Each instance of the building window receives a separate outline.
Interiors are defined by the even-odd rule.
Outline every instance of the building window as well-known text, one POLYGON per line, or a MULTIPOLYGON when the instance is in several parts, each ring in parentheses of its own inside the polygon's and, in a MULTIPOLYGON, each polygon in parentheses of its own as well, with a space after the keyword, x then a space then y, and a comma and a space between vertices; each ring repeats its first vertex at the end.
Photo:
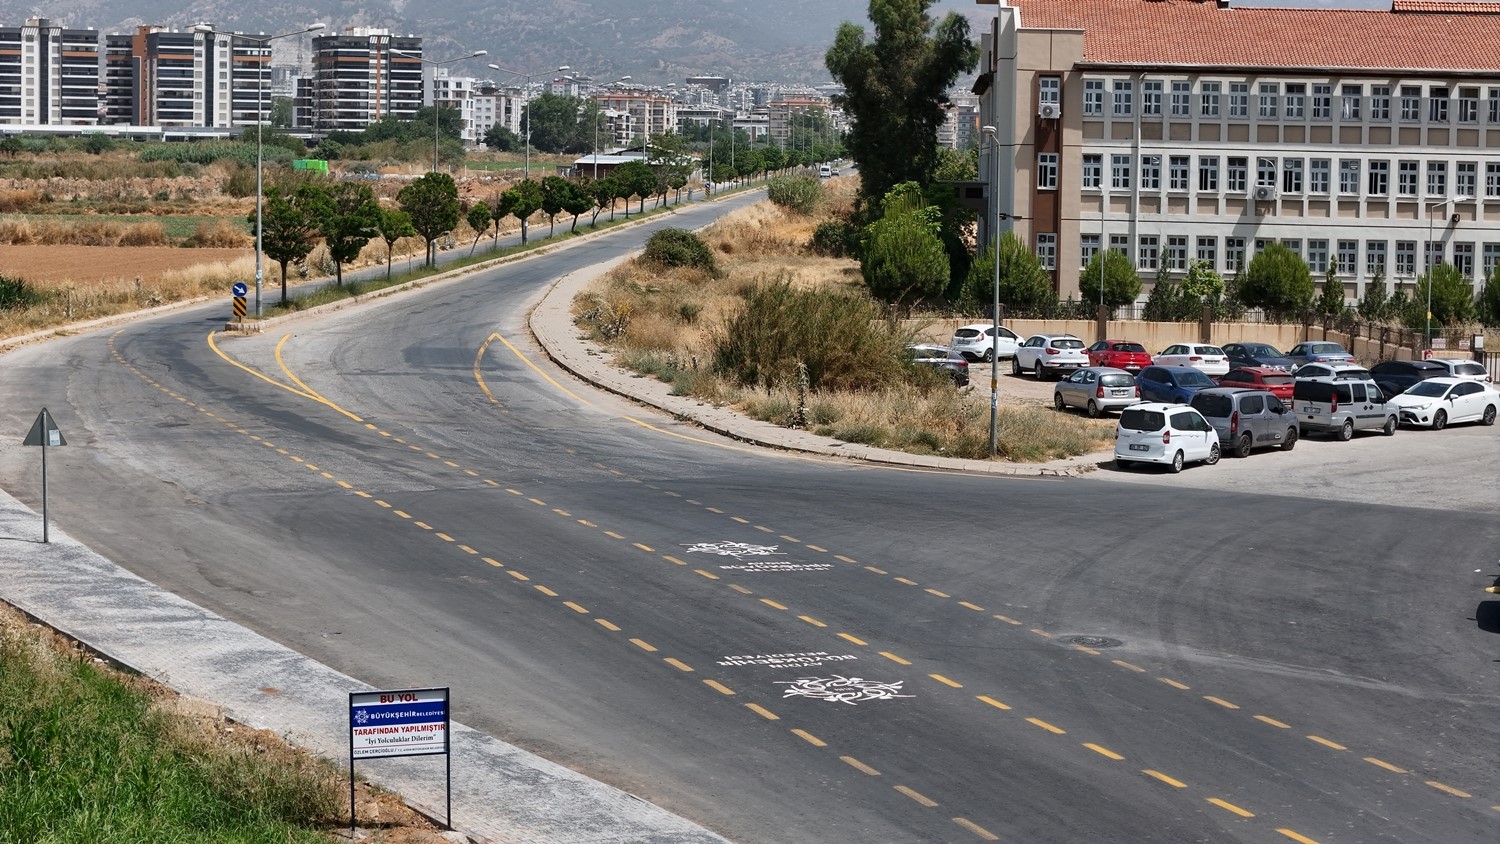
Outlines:
POLYGON ((1102 156, 1098 154, 1084 154, 1082 161, 1082 187, 1088 189, 1098 189, 1102 187, 1102 156))
POLYGON ((1411 276, 1415 274, 1416 241, 1397 241, 1395 249, 1395 272, 1397 276, 1411 276))
POLYGON ((1264 187, 1275 187, 1277 183, 1277 160, 1269 157, 1257 157, 1256 185, 1264 187))
POLYGON ((1477 123, 1479 119, 1479 89, 1474 87, 1459 88, 1457 106, 1457 119, 1459 123, 1477 123))
POLYGON ((1111 164, 1112 175, 1111 184, 1112 188, 1118 190, 1129 190, 1131 186, 1131 155, 1111 155, 1111 164))
POLYGON ((1340 159, 1340 184, 1339 193, 1349 195, 1358 195, 1360 186, 1360 161, 1356 159, 1340 159))
POLYGON ((1308 244, 1307 262, 1311 273, 1326 273, 1328 269, 1329 249, 1328 241, 1323 239, 1309 239, 1308 244))
POLYGON ((1387 245, 1385 241, 1369 241, 1366 245, 1366 273, 1370 276, 1384 275, 1386 270, 1386 253, 1387 245))
POLYGON ((1442 161, 1428 161, 1427 166, 1427 195, 1434 197, 1447 197, 1447 163, 1442 161))
POLYGON ((1168 270, 1183 271, 1187 270, 1188 240, 1186 236, 1169 236, 1167 239, 1166 256, 1168 270))
POLYGON ((1169 191, 1189 191, 1190 156, 1170 156, 1169 161, 1169 191))
POLYGON ((1282 181, 1282 192, 1287 193, 1303 193, 1303 159, 1297 158, 1288 158, 1283 160, 1282 181))
POLYGON ((1242 237, 1225 237, 1225 268, 1237 273, 1242 271, 1246 264, 1246 240, 1242 237))
POLYGON ((1100 79, 1085 79, 1084 84, 1083 113, 1087 116, 1101 116, 1104 112, 1104 81, 1100 79))
POLYGON ((1129 236, 1126 234, 1110 234, 1110 251, 1117 253, 1128 258, 1129 252, 1129 236))
POLYGON ((1162 112, 1163 82, 1158 81, 1142 81, 1142 100, 1141 115, 1146 116, 1160 116, 1162 112))
POLYGON ((1356 275, 1358 268, 1358 240, 1339 240, 1337 246, 1337 272, 1346 275, 1356 275))
POLYGON ((1447 123, 1449 119, 1449 89, 1445 86, 1430 86, 1428 90, 1429 106, 1428 122, 1437 123, 1447 123))
POLYGON ((1500 197, 1500 162, 1486 162, 1486 186, 1485 193, 1487 197, 1500 197))
POLYGON ((1144 270, 1156 270, 1158 266, 1158 237, 1143 235, 1139 239, 1138 268, 1144 270))
POLYGON ((1087 267, 1094 257, 1099 252, 1100 246, 1100 235, 1096 234, 1082 234, 1080 237, 1080 267, 1087 267))
POLYGON ((1400 196, 1416 196, 1418 192, 1418 161, 1399 161, 1398 166, 1398 176, 1397 191, 1400 196))
POLYGON ((1302 120, 1304 116, 1304 109, 1306 85, 1302 83, 1290 83, 1286 85, 1285 92, 1284 114, 1287 120, 1302 120))
POLYGON ((1430 268, 1445 261, 1446 244, 1441 241, 1425 241, 1425 251, 1426 255, 1425 259, 1424 268, 1430 268))
POLYGON ((1318 120, 1329 120, 1331 116, 1332 85, 1314 84, 1312 88, 1312 118, 1318 120))
POLYGON ((1259 117, 1273 119, 1278 116, 1278 106, 1279 84, 1270 82, 1263 82, 1259 84, 1258 99, 1259 117))
POLYGON ((1230 83, 1229 89, 1228 116, 1232 118, 1248 118, 1249 83, 1230 83))
POLYGON ((1200 236, 1196 238, 1196 258, 1200 261, 1205 261, 1217 269, 1217 238, 1212 236, 1200 236))
POLYGON ((1053 233, 1037 233, 1036 238, 1036 256, 1042 268, 1049 271, 1056 269, 1057 234, 1053 233))
POLYGON ((1488 115, 1487 119, 1490 124, 1500 124, 1500 87, 1491 87, 1487 89, 1487 95, 1488 115))
POLYGON ((1056 76, 1041 76, 1039 80, 1038 100, 1039 104, 1060 104, 1060 94, 1061 78, 1056 76))
POLYGON ((1200 87, 1200 117, 1209 118, 1217 118, 1220 114, 1220 105, 1221 83, 1217 82, 1201 82, 1200 87))
POLYGON ((1142 155, 1140 165, 1140 189, 1145 190, 1159 190, 1161 177, 1161 160, 1159 155, 1142 155))
POLYGON ((1171 117, 1190 117, 1191 83, 1186 81, 1173 81, 1171 85, 1171 117))
POLYGON ((1058 181, 1058 153, 1053 153, 1038 153, 1037 170, 1038 179, 1037 186, 1039 190, 1056 190, 1058 181))
POLYGON ((1330 193, 1330 183, 1331 159, 1312 159, 1309 163, 1309 193, 1326 194, 1330 193))
POLYGON ((1420 122, 1420 108, 1421 90, 1419 86, 1400 86, 1400 103, 1401 107, 1400 120, 1404 122, 1420 122))
POLYGON ((1299 239, 1283 239, 1279 242, 1289 250, 1300 257, 1302 254, 1302 241, 1299 239))
POLYGON ((1369 103, 1370 119, 1374 121, 1390 121, 1390 96, 1391 90, 1390 86, 1372 86, 1369 103))
POLYGON ((1485 281, 1495 277, 1496 270, 1500 265, 1500 243, 1484 243, 1482 249, 1482 267, 1485 281))
POLYGON ((1133 115, 1133 83, 1129 80, 1113 80, 1113 115, 1117 117, 1128 117, 1133 115))
POLYGON ((1226 190, 1232 193, 1245 193, 1248 189, 1248 159, 1243 157, 1227 157, 1226 162, 1226 190))
POLYGON ((1218 189, 1219 177, 1219 158, 1215 156, 1199 156, 1199 192, 1216 193, 1218 189))
POLYGON ((1384 196, 1389 194, 1389 162, 1382 160, 1371 160, 1368 164, 1368 194, 1372 196, 1384 196))
POLYGON ((1470 242, 1455 242, 1453 246, 1454 252, 1452 265, 1467 279, 1473 279, 1474 259, 1474 244, 1470 242))
POLYGON ((1343 85, 1340 90, 1340 118, 1344 121, 1359 121, 1361 117, 1361 102, 1363 95, 1363 85, 1343 85))
POLYGON ((1457 162, 1455 173, 1455 195, 1473 197, 1477 196, 1476 190, 1477 178, 1477 162, 1457 162))

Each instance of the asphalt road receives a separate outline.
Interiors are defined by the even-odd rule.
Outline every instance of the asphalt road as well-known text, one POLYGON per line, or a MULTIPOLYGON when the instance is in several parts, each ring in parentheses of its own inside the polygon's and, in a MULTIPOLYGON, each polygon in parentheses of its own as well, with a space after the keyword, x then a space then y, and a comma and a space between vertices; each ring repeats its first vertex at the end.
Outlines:
MULTIPOLYGON (((987 478, 876 468, 752 450, 565 379, 527 342, 523 312, 550 279, 637 247, 651 227, 705 223, 718 209, 693 208, 667 220, 254 338, 209 336, 223 322, 217 306, 25 348, 0 357, 0 425, 16 443, 45 404, 71 443, 51 454, 51 513, 62 527, 144 578, 378 687, 452 686, 456 719, 639 795, 741 842, 1493 842, 1500 813, 1496 680, 1500 609, 1478 590, 1498 573, 1494 429, 1399 435, 1388 443, 1438 443, 1431 453, 1401 451, 1429 494, 1416 503, 1383 459, 1381 438, 1314 444, 1177 475, 1099 472, 1084 478, 987 478), (1475 500, 1471 511, 1432 503, 1475 500)), ((0 451, 0 486, 39 506, 34 454, 0 451)))

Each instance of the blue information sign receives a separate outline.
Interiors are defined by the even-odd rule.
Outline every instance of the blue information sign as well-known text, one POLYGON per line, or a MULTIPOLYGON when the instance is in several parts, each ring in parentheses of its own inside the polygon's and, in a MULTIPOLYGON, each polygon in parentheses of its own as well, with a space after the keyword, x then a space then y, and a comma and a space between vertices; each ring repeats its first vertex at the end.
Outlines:
POLYGON ((247 295, 248 290, 247 285, 243 282, 235 282, 232 287, 232 295, 236 297, 243 297, 247 295))

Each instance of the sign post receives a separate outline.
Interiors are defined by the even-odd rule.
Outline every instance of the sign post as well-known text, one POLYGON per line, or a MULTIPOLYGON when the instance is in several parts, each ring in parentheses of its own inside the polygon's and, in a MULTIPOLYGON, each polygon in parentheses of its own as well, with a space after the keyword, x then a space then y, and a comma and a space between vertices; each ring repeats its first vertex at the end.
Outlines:
POLYGON ((356 832, 354 760, 399 756, 444 755, 446 764, 447 812, 447 827, 451 832, 451 755, 449 751, 449 688, 438 688, 350 693, 350 762, 351 840, 356 832))
POLYGON ((23 446, 38 446, 42 448, 41 473, 43 544, 49 544, 47 500, 47 480, 46 457, 48 446, 64 446, 66 442, 61 432, 47 410, 43 407, 23 443, 23 446))

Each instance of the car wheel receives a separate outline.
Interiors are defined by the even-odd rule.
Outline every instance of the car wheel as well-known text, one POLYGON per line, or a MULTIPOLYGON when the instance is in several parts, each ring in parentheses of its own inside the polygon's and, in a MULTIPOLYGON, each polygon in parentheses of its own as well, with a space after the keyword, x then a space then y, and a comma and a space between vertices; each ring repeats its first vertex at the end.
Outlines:
POLYGON ((1043 367, 1040 361, 1034 364, 1033 373, 1034 377, 1039 381, 1044 379, 1044 374, 1043 367))
POLYGON ((1011 374, 1014 376, 1021 376, 1021 371, 1018 358, 1012 358, 1011 369, 1011 374))
POLYGON ((1221 457, 1221 449, 1218 443, 1212 444, 1208 458, 1204 462, 1208 465, 1214 465, 1218 463, 1221 457))
MULTIPOLYGON (((1087 407, 1087 413, 1090 418, 1099 418, 1101 412, 1097 404, 1093 400, 1089 400, 1087 407)), ((1491 416, 1493 416, 1493 408, 1491 408, 1491 416)))
POLYGON ((1233 454, 1238 458, 1246 458, 1251 454, 1253 447, 1253 440, 1250 434, 1246 433, 1236 440, 1233 454))
POLYGON ((1066 410, 1066 405, 1061 393, 1054 393, 1054 406, 1056 410, 1061 412, 1066 410))
POLYGON ((1115 463, 1117 468, 1121 470, 1129 470, 1136 464, 1132 461, 1116 458, 1115 463))
POLYGON ((994 349, 990 348, 985 351, 982 357, 982 361, 987 363, 992 361, 994 357, 994 349))
POLYGON ((1496 405, 1490 405, 1486 407, 1480 421, 1483 426, 1491 426, 1495 424, 1497 413, 1496 405))
POLYGON ((1337 433, 1337 438, 1341 441, 1348 441, 1352 439, 1354 428, 1352 420, 1346 420, 1337 433))
POLYGON ((1435 431, 1444 429, 1446 427, 1447 419, 1446 411, 1440 410, 1434 414, 1431 428, 1435 431))
POLYGON ((1288 429, 1285 437, 1280 447, 1284 451, 1289 451, 1294 449, 1299 437, 1299 432, 1296 426, 1288 429))
POLYGON ((1179 450, 1175 454, 1172 461, 1168 467, 1168 471, 1173 474, 1181 473, 1184 465, 1184 456, 1183 452, 1179 450))
POLYGON ((1390 416, 1387 419, 1382 429, 1382 433, 1386 436, 1393 436, 1398 426, 1398 422, 1396 416, 1390 416))

